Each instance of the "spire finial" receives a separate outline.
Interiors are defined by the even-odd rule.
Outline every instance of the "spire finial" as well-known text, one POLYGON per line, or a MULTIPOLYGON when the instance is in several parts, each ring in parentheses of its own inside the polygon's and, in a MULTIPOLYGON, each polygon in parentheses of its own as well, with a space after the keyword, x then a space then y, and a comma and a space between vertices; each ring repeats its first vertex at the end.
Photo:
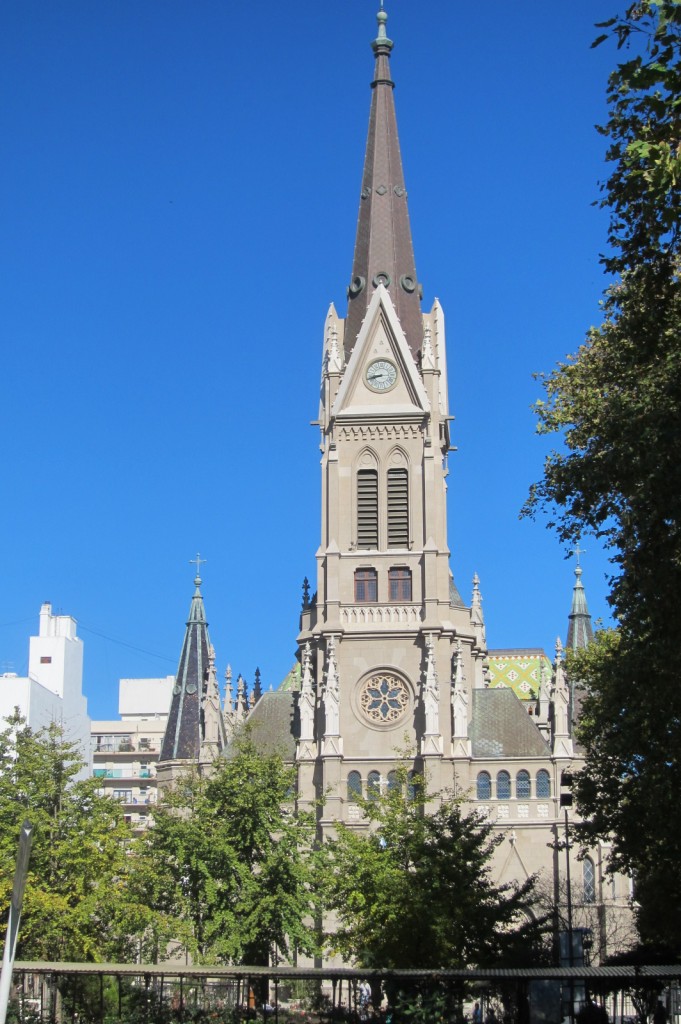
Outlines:
POLYGON ((384 9, 383 0, 380 0, 380 9, 377 14, 378 32, 377 38, 373 41, 372 46, 375 52, 380 47, 385 47, 389 51, 393 48, 393 42, 387 37, 386 28, 388 17, 387 13, 384 9))
POLYGON ((207 560, 205 559, 201 559, 200 554, 197 552, 196 558, 189 560, 190 564, 196 564, 196 573, 194 582, 196 586, 200 586, 202 582, 200 574, 200 568, 201 564, 205 564, 207 560))

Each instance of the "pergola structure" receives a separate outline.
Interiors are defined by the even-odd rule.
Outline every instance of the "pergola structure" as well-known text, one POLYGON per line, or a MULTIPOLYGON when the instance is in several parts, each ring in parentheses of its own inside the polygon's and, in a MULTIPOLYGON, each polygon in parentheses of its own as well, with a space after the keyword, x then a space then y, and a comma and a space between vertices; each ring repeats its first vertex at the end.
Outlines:
MULTIPOLYGON (((15 990, 25 992, 27 979, 38 980, 40 986, 54 991, 66 982, 77 986, 78 979, 98 978, 99 1005, 91 1019, 101 1022, 112 1017, 111 1008, 105 1013, 104 989, 106 979, 115 979, 118 995, 118 1019, 124 1019, 121 992, 126 979, 139 992, 148 994, 151 1003, 153 994, 157 1004, 172 997, 174 1009, 181 1015, 192 998, 196 1006, 197 992, 215 989, 230 992, 230 1005, 246 1009, 252 1019, 259 1015, 278 1024, 282 988, 298 981, 316 982, 329 996, 327 1017, 352 1016, 358 1009, 357 999, 358 983, 366 979, 375 990, 419 988, 422 992, 437 989, 468 997, 483 998, 486 992, 503 990, 514 995, 513 1003, 519 1008, 515 1018, 521 1024, 530 1020, 527 998, 533 983, 552 982, 571 987, 584 986, 586 991, 615 996, 636 989, 658 992, 665 988, 677 991, 681 977, 681 965, 625 965, 590 967, 489 968, 454 970, 417 970, 359 969, 344 967, 239 966, 187 965, 170 962, 151 964, 81 963, 30 961, 17 961, 14 968, 15 990), (266 986, 270 1001, 254 1003, 252 993, 254 988, 266 986)), ((62 1021, 76 1017, 64 996, 60 1016, 62 1021)), ((55 1019, 54 1008, 45 1015, 41 998, 39 1016, 55 1019)), ((154 1013, 150 1010, 148 1020, 152 1024, 154 1013)))

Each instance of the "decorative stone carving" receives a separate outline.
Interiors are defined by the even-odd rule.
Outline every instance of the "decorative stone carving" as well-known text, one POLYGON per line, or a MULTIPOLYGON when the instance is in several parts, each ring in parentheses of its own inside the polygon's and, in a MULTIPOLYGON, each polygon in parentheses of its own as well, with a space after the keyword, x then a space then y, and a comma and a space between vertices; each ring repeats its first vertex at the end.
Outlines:
POLYGON ((442 754, 442 738, 440 733, 439 716, 439 700, 440 696, 435 654, 433 634, 429 634, 426 639, 426 665, 422 687, 422 700, 425 716, 425 730, 422 745, 422 754, 442 754))

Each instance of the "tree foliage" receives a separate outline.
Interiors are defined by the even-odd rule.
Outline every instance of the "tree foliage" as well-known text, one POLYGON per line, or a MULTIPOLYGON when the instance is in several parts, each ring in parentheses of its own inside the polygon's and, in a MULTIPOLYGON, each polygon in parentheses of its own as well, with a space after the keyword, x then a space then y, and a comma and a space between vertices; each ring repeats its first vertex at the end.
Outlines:
POLYGON ((126 847, 131 837, 119 804, 98 794, 96 779, 75 780, 84 765, 76 747, 65 739, 62 727, 56 723, 43 730, 32 731, 16 713, 0 734, 0 906, 4 923, 8 913, 21 824, 27 818, 33 826, 32 847, 19 936, 18 957, 26 959, 93 961, 125 956, 124 928, 118 926, 126 901, 126 847))
POLYGON ((586 751, 586 767, 577 780, 578 807, 588 819, 583 831, 584 839, 613 838, 614 865, 635 874, 639 882, 641 933, 654 940, 660 936, 654 907, 664 877, 665 899, 677 924, 666 936, 681 950, 681 820, 679 752, 681 748, 681 695, 673 667, 681 623, 681 311, 679 204, 681 196, 681 3, 677 0, 636 0, 623 15, 606 22, 595 46, 612 37, 627 57, 609 76, 609 120, 600 130, 609 141, 606 158, 612 170, 602 188, 601 206, 610 211, 609 250, 601 261, 615 279, 604 295, 602 325, 591 329, 579 351, 544 379, 546 400, 537 404, 540 433, 562 433, 565 447, 546 458, 543 479, 533 489, 526 510, 551 509, 560 538, 571 542, 587 530, 606 541, 615 570, 610 597, 618 628, 604 633, 570 667, 585 685, 580 736, 586 751))
POLYGON ((333 950, 364 967, 405 968, 444 968, 507 961, 520 940, 526 945, 538 936, 537 926, 528 919, 525 909, 532 900, 533 878, 522 885, 495 885, 490 874, 490 859, 502 836, 493 837, 491 825, 463 813, 460 800, 446 796, 429 796, 422 786, 407 788, 406 773, 399 785, 372 799, 357 799, 371 828, 360 830, 339 823, 337 837, 327 843, 328 869, 326 896, 328 910, 334 914, 339 926, 327 938, 333 950))
POLYGON ((286 766, 278 755, 261 755, 247 732, 234 745, 230 756, 216 763, 210 775, 188 770, 165 794, 154 812, 155 824, 142 839, 136 855, 139 863, 138 885, 145 891, 147 901, 154 914, 145 941, 152 937, 158 955, 164 955, 164 944, 173 939, 185 945, 195 962, 265 964, 272 953, 289 959, 294 949, 310 953, 315 949, 314 860, 314 816, 296 813, 293 806, 294 770, 286 766))

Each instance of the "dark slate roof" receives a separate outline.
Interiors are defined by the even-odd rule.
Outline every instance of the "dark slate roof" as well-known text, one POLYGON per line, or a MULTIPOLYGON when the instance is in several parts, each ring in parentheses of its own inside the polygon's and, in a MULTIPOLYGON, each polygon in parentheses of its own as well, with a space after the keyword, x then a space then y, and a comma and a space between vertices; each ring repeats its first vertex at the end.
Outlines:
POLYGON ((387 287, 412 353, 416 356, 422 350, 423 326, 399 142, 390 67, 390 54, 393 44, 385 35, 386 12, 381 10, 378 15, 379 35, 372 45, 376 57, 371 106, 351 282, 348 294, 348 309, 344 339, 347 360, 354 346, 374 291, 380 281, 387 287))
POLYGON ((201 724, 200 719, 203 682, 208 670, 208 660, 210 645, 203 601, 200 589, 201 579, 197 576, 181 654, 168 719, 161 749, 160 762, 179 760, 199 761, 201 741, 201 724))
POLYGON ((491 689, 474 689, 473 694, 471 722, 469 728, 473 757, 480 758, 530 757, 550 755, 550 749, 524 705, 509 688, 503 687, 491 689))
POLYGON ((294 692, 278 690, 265 693, 256 704, 248 718, 248 725, 252 731, 252 739, 262 754, 278 753, 287 761, 294 759, 296 751, 295 719, 296 715, 296 696, 294 692))
POLYGON ((589 644, 593 637, 593 630, 591 616, 588 610, 585 592, 581 579, 582 570, 579 565, 575 569, 575 581, 570 612, 566 648, 573 650, 583 649, 589 644))
POLYGON ((466 607, 465 603, 462 598, 457 586, 452 575, 450 575, 449 592, 450 602, 450 606, 455 607, 466 607))

